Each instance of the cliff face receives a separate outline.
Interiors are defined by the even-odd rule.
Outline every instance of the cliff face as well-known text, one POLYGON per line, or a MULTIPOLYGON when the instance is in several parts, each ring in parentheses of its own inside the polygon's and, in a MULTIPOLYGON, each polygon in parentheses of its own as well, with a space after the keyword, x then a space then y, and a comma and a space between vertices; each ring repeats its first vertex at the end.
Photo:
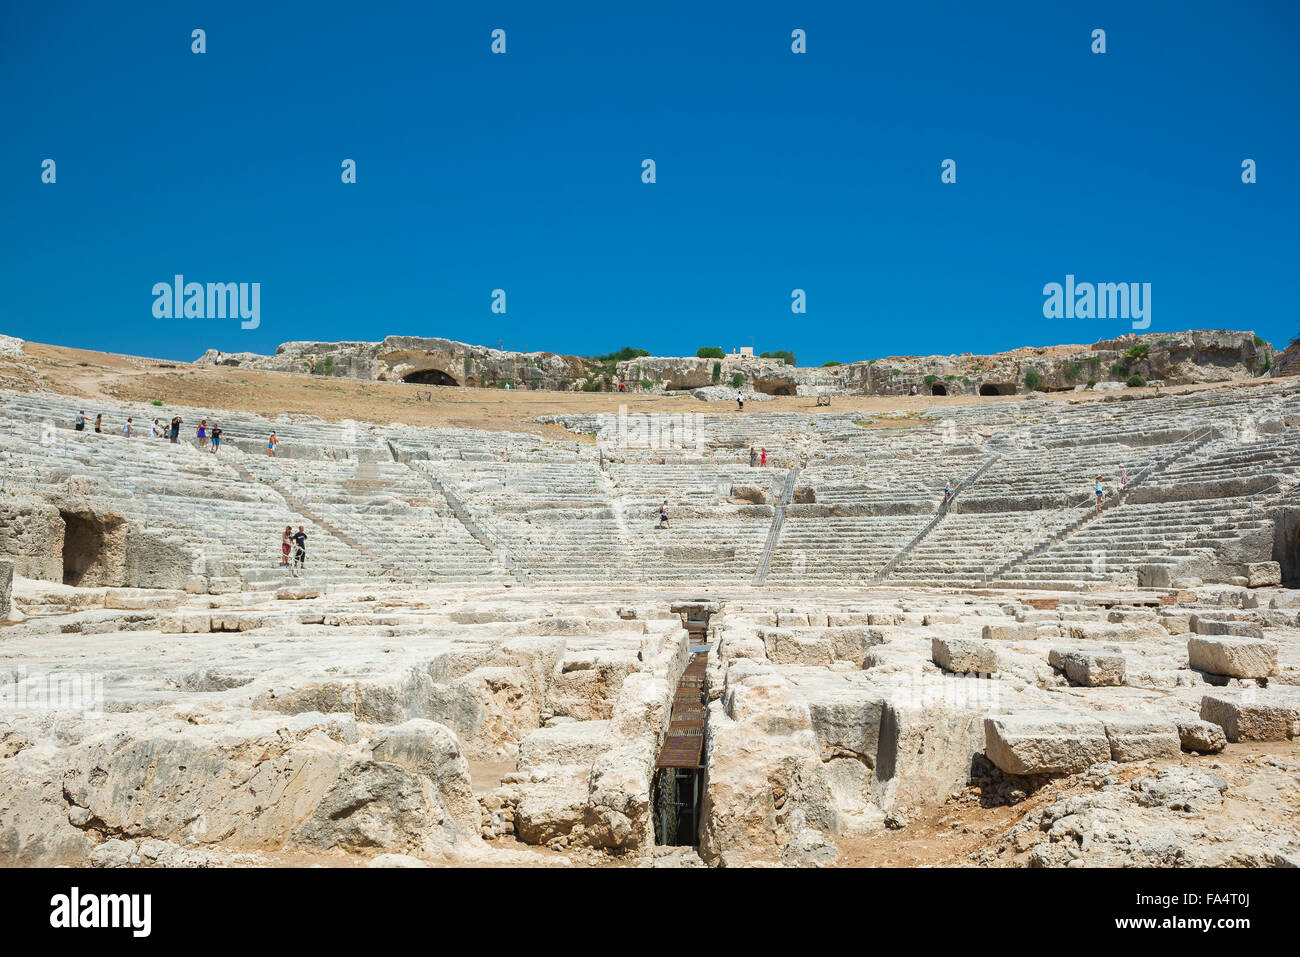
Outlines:
POLYGON ((382 381, 403 381, 420 384, 498 388, 505 386, 561 391, 580 387, 588 370, 582 359, 545 352, 522 353, 492 349, 441 338, 390 336, 379 342, 287 342, 280 345, 273 357, 249 353, 219 354, 210 349, 198 362, 248 366, 255 369, 337 376, 382 381))
POLYGON ((946 395, 973 394, 1019 394, 1034 390, 1063 391, 1102 382, 1126 382, 1133 375, 1171 385, 1252 377, 1266 373, 1273 347, 1248 332, 1196 331, 1125 336, 1084 347, 1025 348, 999 354, 885 358, 827 367, 787 367, 777 361, 729 355, 720 360, 708 359, 649 357, 618 363, 619 377, 669 390, 721 385, 778 395, 854 394, 907 395, 914 385, 919 393, 946 395))
POLYGON ((1266 374, 1274 362, 1272 346, 1249 331, 1191 331, 1132 335, 1084 346, 1024 348, 994 355, 902 356, 819 367, 790 367, 776 360, 729 355, 720 360, 689 357, 645 357, 614 363, 544 352, 521 353, 487 348, 441 338, 390 336, 379 342, 286 342, 273 355, 205 353, 198 363, 216 362, 269 370, 437 385, 497 388, 507 386, 551 391, 616 390, 619 382, 661 391, 687 391, 715 385, 774 395, 868 394, 907 395, 914 385, 919 393, 945 395, 971 394, 1004 395, 1033 391, 1062 391, 1102 383, 1125 383, 1133 376, 1170 385, 1248 378, 1266 374))

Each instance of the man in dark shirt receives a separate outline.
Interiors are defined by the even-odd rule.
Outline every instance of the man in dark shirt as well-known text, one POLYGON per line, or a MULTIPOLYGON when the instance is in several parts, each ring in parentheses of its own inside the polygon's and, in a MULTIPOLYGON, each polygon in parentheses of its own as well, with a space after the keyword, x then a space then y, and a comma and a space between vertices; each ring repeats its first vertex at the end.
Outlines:
POLYGON ((307 536, 304 530, 304 526, 300 525, 296 534, 291 537, 294 544, 294 564, 296 568, 301 568, 305 566, 305 545, 307 536))

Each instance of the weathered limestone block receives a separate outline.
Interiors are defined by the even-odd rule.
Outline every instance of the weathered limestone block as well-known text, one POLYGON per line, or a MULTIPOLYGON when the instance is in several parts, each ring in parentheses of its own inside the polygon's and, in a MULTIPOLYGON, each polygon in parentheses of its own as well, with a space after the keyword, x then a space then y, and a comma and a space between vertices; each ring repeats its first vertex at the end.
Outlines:
POLYGON ((1216 753, 1222 751, 1226 744, 1226 737, 1223 729, 1220 725, 1206 720, 1186 718, 1178 721, 1181 750, 1200 753, 1216 753))
MULTIPOLYGON (((72 820, 124 837, 203 842, 219 841, 226 847, 278 847, 287 842, 298 825, 312 816, 339 781, 341 769, 357 761, 357 750, 342 743, 341 717, 307 714, 285 718, 251 719, 232 724, 198 725, 172 721, 142 727, 138 719, 125 719, 67 752, 63 787, 72 820)), ((360 803, 342 816, 362 810, 360 803)))
POLYGON ((763 640, 767 659, 778 664, 829 666, 833 658, 834 645, 831 637, 823 632, 797 632, 791 629, 779 628, 775 629, 759 629, 759 637, 763 640))
POLYGON ((1190 618, 1190 630, 1197 635, 1210 636, 1225 636, 1246 637, 1259 639, 1263 637, 1262 627, 1258 622, 1227 620, 1194 615, 1190 618))
POLYGON ((320 586, 304 585, 290 585, 276 589, 275 596, 276 600, 304 600, 320 597, 324 592, 320 586))
POLYGON ((885 809, 907 808, 930 804, 940 804, 959 792, 969 783, 971 763, 975 754, 985 749, 986 743, 983 724, 977 710, 955 706, 948 702, 933 703, 897 695, 887 701, 882 713, 873 791, 880 806, 885 809))
POLYGON ((993 674, 997 669, 997 653, 996 648, 983 640, 970 638, 947 638, 935 636, 931 640, 931 658, 935 664, 947 671, 961 673, 993 674))
POLYGON ((1275 643, 1247 637, 1202 637, 1194 636, 1188 639, 1188 652, 1189 666, 1194 670, 1240 678, 1262 678, 1277 674, 1278 668, 1278 647, 1275 643))
POLYGON ((793 695, 786 680, 773 675, 760 675, 728 688, 725 698, 711 707, 708 765, 709 774, 702 807, 701 856, 710 864, 724 857, 727 864, 779 860, 783 851, 807 826, 833 835, 839 827, 807 705, 793 695))
POLYGON ((988 758, 1003 771, 1012 774, 1067 774, 1079 772, 1094 764, 1110 760, 1111 748, 1104 724, 1095 718, 1054 711, 1028 711, 1015 714, 990 716, 985 719, 988 758))
POLYGON ((1281 570, 1279 562, 1269 561, 1267 562, 1249 562, 1244 564, 1247 581, 1247 587, 1254 588, 1258 587, 1277 586, 1281 585, 1281 570))
POLYGON ((1106 713, 1102 717, 1110 747, 1110 760, 1120 762, 1128 762, 1158 758, 1170 758, 1179 756, 1181 744, 1177 726, 1171 718, 1140 714, 1118 714, 1106 713))
POLYGON ((178 613, 173 615, 165 616, 160 621, 160 631, 165 634, 209 633, 212 629, 212 619, 210 615, 198 613, 178 613))
POLYGON ((1300 696, 1293 689, 1278 687, 1265 690, 1247 689, 1240 691, 1226 691, 1204 696, 1201 701, 1200 717, 1222 727, 1228 742, 1247 741, 1277 741, 1293 739, 1300 735, 1300 696))
POLYGON ((851 662, 861 668, 870 649, 886 641, 885 635, 879 628, 861 625, 857 626, 835 626, 824 629, 821 633, 831 641, 831 652, 833 660, 851 662))
POLYGON ((759 505, 766 504, 767 500, 766 493, 760 487, 751 485, 732 485, 730 492, 730 501, 736 504, 752 504, 759 505))
POLYGON ((480 811, 470 783, 468 763, 453 732, 443 725, 423 719, 412 719, 399 725, 382 728, 369 739, 368 744, 374 761, 398 764, 429 779, 452 821, 468 834, 478 832, 480 811))
POLYGON ((1039 625, 1032 623, 1016 623, 994 624, 985 624, 982 630, 982 638, 990 640, 1018 641, 1035 640, 1040 636, 1039 625))
POLYGON ((1108 653, 1097 653, 1074 649, 1052 649, 1049 653, 1049 665, 1062 671, 1073 684, 1091 687, 1119 686, 1124 683, 1126 675, 1126 661, 1123 655, 1108 653))
POLYGON ((1105 642, 1127 642, 1164 637, 1168 634, 1158 620, 1119 623, 1091 624, 1084 623, 1071 625, 1066 630, 1067 636, 1073 640, 1105 642))
POLYGON ((520 771, 539 770, 551 765, 582 765, 590 767, 598 755, 610 746, 610 722, 606 720, 572 721, 537 729, 519 742, 518 765, 520 771))
POLYGON ((590 791, 590 766, 550 766, 541 775, 532 775, 515 810, 515 832, 521 841, 532 844, 544 844, 558 837, 566 836, 584 823, 590 791))
POLYGON ((606 751, 595 758, 591 775, 588 802, 584 812, 582 842, 587 845, 615 850, 638 851, 654 846, 653 817, 650 806, 655 746, 651 739, 624 744, 606 751))
POLYGON ((565 655, 559 674, 554 676, 547 691, 544 705, 555 714, 568 716, 583 721, 607 719, 612 711, 614 700, 624 679, 638 667, 636 651, 629 650, 624 652, 597 652, 565 655))

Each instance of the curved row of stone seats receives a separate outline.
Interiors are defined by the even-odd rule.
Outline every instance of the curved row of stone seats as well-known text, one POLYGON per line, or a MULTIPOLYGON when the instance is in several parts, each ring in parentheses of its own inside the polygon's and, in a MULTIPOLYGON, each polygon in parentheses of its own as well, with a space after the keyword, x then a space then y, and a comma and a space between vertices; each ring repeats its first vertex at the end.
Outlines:
POLYGON ((653 584, 748 583, 753 579, 769 530, 772 510, 770 506, 732 506, 715 508, 681 509, 671 512, 671 529, 657 529, 657 514, 636 515, 628 519, 630 549, 643 581, 653 584))
POLYGON ((1211 444, 1175 464, 1154 479, 1151 484, 1155 488, 1172 492, 1188 487, 1195 488, 1211 483, 1250 482, 1261 487, 1292 478, 1300 466, 1300 429, 1288 429, 1279 435, 1247 441, 1226 438, 1211 444))
POLYGON ((1252 521, 1249 496, 1234 498, 1126 505, 1104 512, 1102 516, 1087 523, 1081 530, 1002 575, 995 583, 1001 586, 1053 588, 1070 588, 1082 583, 1106 583, 1137 584, 1137 567, 1195 540, 1231 539, 1264 526, 1262 513, 1252 521))
POLYGON ((232 451, 222 457, 185 445, 134 439, 110 433, 51 437, 39 425, 22 420, 5 430, 0 441, 8 470, 4 481, 97 497, 114 510, 144 527, 172 531, 184 537, 195 556, 194 576, 224 580, 229 588, 242 581, 276 581, 285 574, 279 569, 281 532, 286 524, 304 524, 309 536, 309 571, 312 582, 351 581, 366 577, 364 558, 306 518, 271 490, 244 482, 234 467, 234 460, 251 458, 232 451))
POLYGON ((1097 474, 1102 476, 1104 486, 1113 487, 1118 483, 1121 468, 1125 468, 1131 482, 1157 461, 1148 449, 1142 457, 1135 457, 1130 447, 1113 444, 1097 444, 1081 449, 1020 449, 1003 454, 995 465, 963 494, 959 509, 966 511, 982 511, 989 507, 982 503, 990 502, 995 510, 1003 511, 1083 504, 1091 496, 1097 474))
POLYGON ((930 533, 893 570, 886 580, 891 584, 974 586, 980 584, 984 576, 1008 556, 1015 553, 1064 524, 1072 513, 1064 508, 991 513, 948 512, 930 533))
POLYGON ((733 485, 755 485, 763 490, 769 503, 778 498, 788 471, 771 466, 750 468, 747 464, 722 466, 698 464, 641 464, 613 463, 606 467, 614 492, 628 512, 656 510, 665 499, 669 501, 670 516, 674 507, 718 505, 728 501, 733 485))
POLYGON ((536 581, 607 581, 624 576, 637 581, 633 561, 625 543, 627 536, 603 476, 593 461, 563 462, 458 463, 446 462, 414 463, 415 467, 441 482, 467 507, 475 523, 493 537, 536 581))
POLYGON ((945 483, 950 477, 955 484, 979 467, 983 459, 979 449, 965 445, 961 451, 891 456, 883 450, 878 458, 852 465, 812 463, 800 472, 799 485, 813 488, 818 505, 858 507, 879 513, 933 512, 941 502, 945 483))
POLYGON ((281 462, 277 460, 261 459, 247 463, 250 474, 288 495, 318 517, 368 559, 374 573, 408 581, 502 581, 511 578, 492 554, 465 529, 433 485, 403 464, 359 462, 281 462))
POLYGON ((804 582, 868 581, 931 520, 932 514, 869 515, 846 517, 803 516, 799 514, 800 506, 795 506, 788 510, 780 540, 773 552, 770 570, 766 580, 767 585, 798 585, 804 582))
POLYGON ((560 441, 527 433, 500 432, 436 427, 421 427, 393 424, 380 430, 395 459, 402 462, 418 462, 428 460, 456 460, 476 462, 512 461, 563 462, 595 457, 595 450, 577 441, 560 441))
POLYGON ((86 434, 92 434, 95 415, 104 414, 104 433, 119 435, 128 417, 134 418, 136 436, 143 441, 162 441, 151 439, 150 428, 155 417, 162 426, 179 414, 184 421, 180 439, 193 445, 197 426, 202 419, 223 429, 223 448, 239 448, 246 452, 265 455, 269 436, 274 430, 280 443, 277 458, 390 458, 390 453, 374 434, 352 422, 330 423, 310 415, 278 416, 273 420, 249 413, 206 409, 170 404, 161 407, 146 403, 95 400, 47 394, 21 393, 0 390, 0 414, 41 425, 47 423, 61 434, 64 429, 76 435, 73 427, 78 411, 84 410, 87 418, 86 434))
POLYGON ((493 500, 499 508, 529 510, 546 507, 577 508, 592 506, 609 507, 609 497, 601 474, 594 461, 573 461, 569 462, 517 462, 485 464, 457 468, 449 464, 413 463, 414 469, 454 483, 454 491, 463 498, 470 496, 476 500, 493 500))

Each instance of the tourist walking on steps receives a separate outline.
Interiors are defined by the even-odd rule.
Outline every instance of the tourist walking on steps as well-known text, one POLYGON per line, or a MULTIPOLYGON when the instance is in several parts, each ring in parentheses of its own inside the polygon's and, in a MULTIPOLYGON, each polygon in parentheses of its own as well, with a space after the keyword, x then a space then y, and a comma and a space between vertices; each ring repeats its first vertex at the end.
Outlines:
POLYGON ((159 424, 159 420, 155 417, 151 429, 151 437, 158 438, 162 435, 162 430, 159 424))
POLYGON ((84 411, 79 411, 75 419, 74 428, 77 431, 84 431, 85 425, 85 416, 84 411))
POLYGON ((749 451, 749 466, 752 468, 756 466, 757 462, 757 452, 755 447, 751 447, 749 451))
POLYGON ((1102 504, 1104 492, 1102 481, 1102 476, 1098 475, 1096 478, 1095 488, 1096 502, 1096 509, 1099 514, 1102 510, 1102 504))
POLYGON ((950 478, 945 483, 943 499, 941 505, 942 506, 946 505, 952 500, 954 487, 950 478))
POLYGON ((200 421, 196 431, 199 449, 205 449, 207 442, 207 430, 206 419, 200 421))
POLYGON ((1125 464, 1121 466, 1119 480, 1120 478, 1120 488, 1121 492, 1126 492, 1128 487, 1129 481, 1125 464))
POLYGON ((300 572, 305 566, 305 545, 307 536, 302 525, 299 525, 298 530, 292 537, 294 544, 293 562, 295 573, 300 572))
POLYGON ((656 526, 659 530, 666 527, 671 528, 667 508, 667 501, 665 500, 661 506, 659 512, 659 524, 656 526))
POLYGON ((132 434, 133 424, 133 419, 129 416, 123 427, 123 434, 125 438, 130 438, 132 434))
POLYGON ((764 447, 761 450, 760 466, 765 467, 767 463, 767 451, 764 447))
POLYGON ((214 454, 219 450, 222 434, 222 430, 218 427, 214 425, 211 431, 211 441, 212 451, 214 454))
POLYGON ((170 430, 170 441, 172 444, 176 444, 178 439, 181 423, 182 425, 182 420, 180 416, 174 416, 171 421, 170 430))
POLYGON ((268 442, 268 457, 276 457, 276 448, 279 443, 275 432, 271 432, 268 442))
POLYGON ((97 414, 95 421, 94 430, 97 433, 102 433, 102 414, 97 414))
POLYGON ((288 567, 292 542, 292 527, 287 524, 282 534, 282 543, 281 548, 282 552, 281 567, 288 567))
POLYGON ((743 411, 744 399, 743 393, 737 392, 738 411, 743 411))

